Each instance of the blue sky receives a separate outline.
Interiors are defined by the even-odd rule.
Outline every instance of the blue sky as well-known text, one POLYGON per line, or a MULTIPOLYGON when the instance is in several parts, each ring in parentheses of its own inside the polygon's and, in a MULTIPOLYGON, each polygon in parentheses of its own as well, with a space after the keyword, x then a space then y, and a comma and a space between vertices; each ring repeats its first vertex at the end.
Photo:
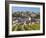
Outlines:
POLYGON ((40 8, 36 7, 24 7, 14 6, 16 7, 12 7, 12 10, 13 12, 18 11, 31 11, 36 13, 40 12, 40 8))

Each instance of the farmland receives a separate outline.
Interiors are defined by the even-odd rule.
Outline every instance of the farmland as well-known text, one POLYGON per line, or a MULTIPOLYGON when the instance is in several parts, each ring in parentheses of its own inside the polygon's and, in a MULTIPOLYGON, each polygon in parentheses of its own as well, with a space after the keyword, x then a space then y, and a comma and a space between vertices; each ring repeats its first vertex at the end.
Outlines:
POLYGON ((40 30, 40 24, 32 24, 28 25, 30 24, 24 25, 18 24, 14 24, 13 28, 12 26, 12 31, 22 31, 33 30, 40 30))

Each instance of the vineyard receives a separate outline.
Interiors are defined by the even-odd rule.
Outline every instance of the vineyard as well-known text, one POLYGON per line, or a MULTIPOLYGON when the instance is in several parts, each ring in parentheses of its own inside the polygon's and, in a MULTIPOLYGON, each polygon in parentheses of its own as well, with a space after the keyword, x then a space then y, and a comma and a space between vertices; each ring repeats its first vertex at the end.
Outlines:
POLYGON ((32 24, 28 25, 30 24, 25 25, 19 24, 14 24, 12 28, 12 31, 22 31, 33 30, 40 30, 40 24, 32 24))

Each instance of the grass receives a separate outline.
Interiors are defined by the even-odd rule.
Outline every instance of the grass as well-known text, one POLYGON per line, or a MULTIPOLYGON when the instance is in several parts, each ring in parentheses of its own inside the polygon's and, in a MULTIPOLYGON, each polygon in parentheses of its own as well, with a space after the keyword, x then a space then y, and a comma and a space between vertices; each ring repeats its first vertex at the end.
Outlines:
POLYGON ((29 24, 31 25, 27 24, 28 25, 16 24, 17 25, 14 24, 13 28, 12 26, 12 31, 21 31, 32 30, 40 30, 40 24, 34 23, 36 24, 29 24))
POLYGON ((31 28, 33 29, 31 30, 40 30, 40 24, 32 24, 31 28))

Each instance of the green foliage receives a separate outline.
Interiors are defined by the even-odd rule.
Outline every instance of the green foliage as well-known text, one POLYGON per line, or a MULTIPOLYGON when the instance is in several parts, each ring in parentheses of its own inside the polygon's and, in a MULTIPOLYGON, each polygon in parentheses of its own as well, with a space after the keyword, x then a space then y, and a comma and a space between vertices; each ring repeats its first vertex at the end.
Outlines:
POLYGON ((13 28, 12 26, 12 31, 14 31, 16 27, 15 25, 13 28))
POLYGON ((40 19, 40 15, 38 15, 34 18, 39 19, 40 19))
POLYGON ((13 25, 12 31, 21 31, 32 30, 40 30, 40 24, 34 24, 28 25, 30 24, 24 25, 19 24, 14 26, 13 25))
POLYGON ((32 24, 32 26, 31 26, 33 30, 40 30, 40 24, 32 24))
POLYGON ((20 31, 22 27, 21 28, 21 24, 20 26, 18 25, 17 31, 20 31))

